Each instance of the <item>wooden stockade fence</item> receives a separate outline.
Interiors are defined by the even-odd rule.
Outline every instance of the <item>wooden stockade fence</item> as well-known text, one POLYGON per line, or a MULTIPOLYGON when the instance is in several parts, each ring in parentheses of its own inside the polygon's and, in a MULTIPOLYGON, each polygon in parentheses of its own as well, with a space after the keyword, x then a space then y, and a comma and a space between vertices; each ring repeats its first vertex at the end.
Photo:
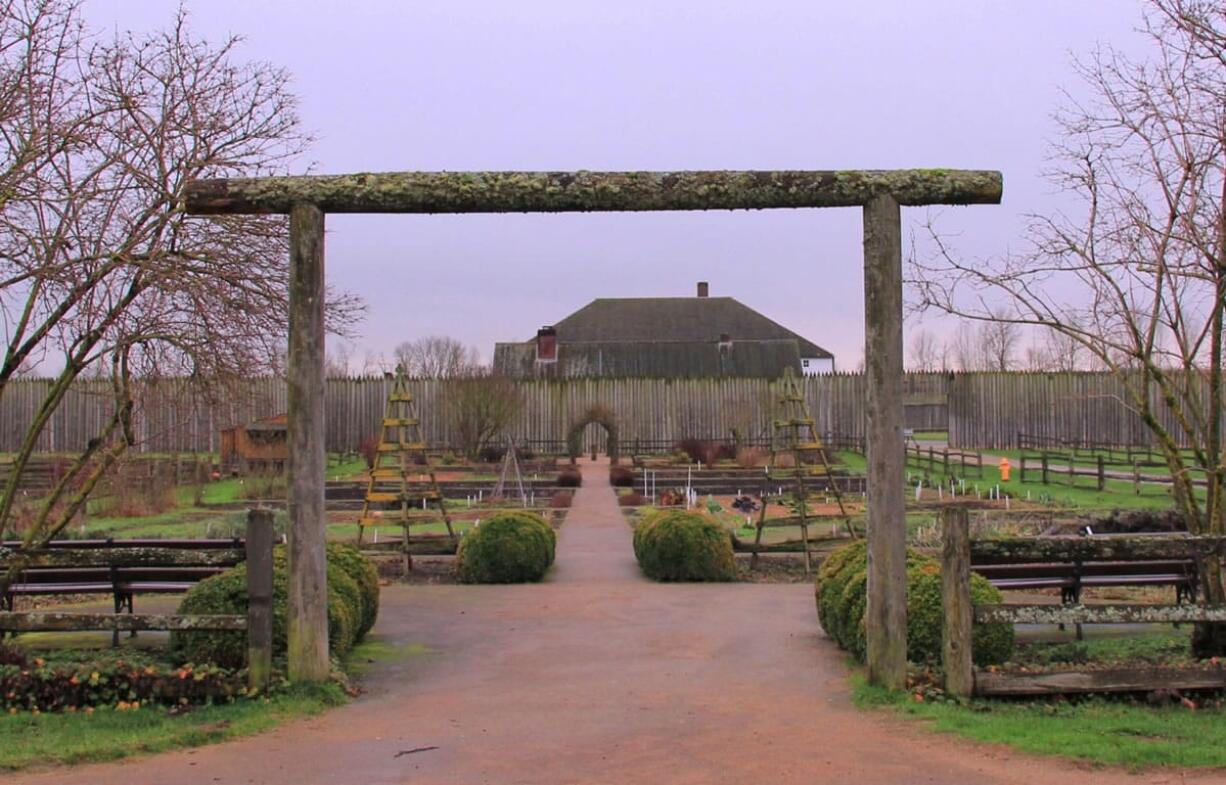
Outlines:
MULTIPOLYGON (((1017 447, 1019 432, 1036 438, 1143 448, 1153 442, 1140 418, 1124 403, 1123 388, 1113 376, 1096 373, 912 373, 905 376, 906 427, 916 430, 947 430, 953 447, 996 449, 1017 447)), ((584 379, 519 382, 524 398, 523 412, 511 433, 522 444, 563 445, 572 422, 595 403, 609 404, 618 415, 620 441, 671 444, 685 438, 727 439, 734 428, 749 440, 768 437, 774 380, 733 378, 725 379, 584 379)), ((204 388, 179 378, 142 384, 135 420, 139 449, 148 452, 218 452, 221 430, 287 410, 286 386, 282 379, 266 378, 235 383, 224 390, 204 388)), ((377 431, 391 380, 369 377, 328 380, 325 394, 327 447, 331 451, 351 451, 377 431)), ((110 387, 107 381, 85 381, 75 386, 41 435, 37 449, 42 452, 78 452, 97 435, 111 411, 110 387)), ((857 440, 865 438, 865 394, 863 374, 838 374, 803 378, 802 391, 820 433, 838 433, 857 440)), ((51 382, 43 380, 11 381, 0 400, 0 452, 16 451, 51 382)), ((456 443, 445 404, 447 381, 414 379, 409 385, 421 408, 423 433, 432 446, 456 443)), ((595 426, 585 434, 584 452, 604 441, 595 426)), ((1172 418, 1157 404, 1160 419, 1174 433, 1179 433, 1172 418)))

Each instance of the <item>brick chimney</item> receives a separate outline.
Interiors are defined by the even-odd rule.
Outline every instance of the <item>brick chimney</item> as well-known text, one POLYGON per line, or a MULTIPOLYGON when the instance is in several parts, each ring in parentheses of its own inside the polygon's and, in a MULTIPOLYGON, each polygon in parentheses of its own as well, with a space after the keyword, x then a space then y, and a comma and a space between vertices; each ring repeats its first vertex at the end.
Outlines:
POLYGON ((556 330, 554 326, 547 325, 538 330, 536 342, 536 362, 555 362, 557 359, 557 345, 556 330))
POLYGON ((697 297, 702 298, 707 298, 709 295, 709 284, 705 281, 699 281, 697 284, 697 297))

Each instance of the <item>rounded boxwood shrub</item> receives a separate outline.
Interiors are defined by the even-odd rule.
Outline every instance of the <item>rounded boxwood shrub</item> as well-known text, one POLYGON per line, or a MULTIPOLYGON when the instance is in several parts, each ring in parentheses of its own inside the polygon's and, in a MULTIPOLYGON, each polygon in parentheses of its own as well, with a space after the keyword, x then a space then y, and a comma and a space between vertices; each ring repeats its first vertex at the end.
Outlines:
POLYGON ((732 581, 735 577, 735 560, 730 533, 716 521, 699 513, 679 511, 667 511, 648 517, 637 526, 634 535, 634 548, 636 557, 645 575, 659 581, 732 581))
POLYGON ((330 565, 335 564, 353 580, 359 589, 360 621, 357 632, 357 640, 361 640, 373 627, 377 619, 379 607, 379 583, 378 570, 370 560, 363 556, 357 546, 350 543, 327 543, 327 557, 330 565))
MULTIPOLYGON (((816 583, 817 612, 822 627, 835 642, 863 662, 866 655, 865 615, 867 596, 867 543, 860 541, 831 553, 819 570, 816 583)), ((941 657, 942 611, 940 562, 909 549, 907 555, 907 578, 908 660, 919 663, 939 663, 941 657)), ((972 641, 972 656, 977 665, 997 664, 1007 660, 1013 651, 1014 635, 1011 624, 974 625, 972 641)), ((1001 602, 1001 593, 980 575, 971 574, 971 599, 976 604, 1001 602)))
POLYGON ((556 533, 539 515, 520 511, 497 514, 467 532, 461 540, 457 553, 457 567, 460 580, 465 583, 513 583, 539 581, 555 558, 556 533))
MULTIPOLYGON (((351 546, 330 545, 328 549, 327 586, 329 645, 333 656, 343 656, 361 641, 373 623, 378 610, 378 582, 373 566, 351 546), (358 564, 359 559, 371 569, 369 573, 358 564)), ((179 614, 230 614, 243 615, 247 613, 246 565, 242 564, 198 583, 184 597, 179 606, 179 614)), ((209 663, 230 668, 240 668, 245 664, 246 634, 242 632, 177 632, 171 634, 170 651, 175 660, 181 663, 209 663)), ((286 611, 287 607, 287 562, 284 548, 274 551, 273 596, 273 656, 283 655, 287 647, 286 611)))

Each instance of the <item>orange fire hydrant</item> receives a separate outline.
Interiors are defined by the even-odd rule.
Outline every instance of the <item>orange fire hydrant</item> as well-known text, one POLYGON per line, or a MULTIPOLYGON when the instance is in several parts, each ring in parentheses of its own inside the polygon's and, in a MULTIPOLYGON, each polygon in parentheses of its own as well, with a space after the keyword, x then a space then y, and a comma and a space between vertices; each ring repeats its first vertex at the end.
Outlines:
POLYGON ((1000 478, 1002 482, 1008 482, 1010 478, 1011 464, 1007 458, 1001 458, 999 464, 1000 478))

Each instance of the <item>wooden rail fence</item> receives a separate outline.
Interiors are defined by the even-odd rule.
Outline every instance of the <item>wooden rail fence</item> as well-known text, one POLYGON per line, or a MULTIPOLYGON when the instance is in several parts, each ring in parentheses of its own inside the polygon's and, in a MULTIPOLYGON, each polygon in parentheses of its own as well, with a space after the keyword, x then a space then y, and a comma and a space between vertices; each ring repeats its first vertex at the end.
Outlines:
POLYGON ((247 535, 240 554, 231 549, 199 551, 183 548, 142 547, 138 548, 112 547, 85 549, 50 548, 25 552, 0 547, 0 569, 6 569, 9 561, 18 560, 26 568, 134 567, 173 564, 180 567, 204 567, 231 563, 238 558, 246 561, 248 608, 246 615, 202 615, 123 613, 93 613, 46 611, 0 612, 0 634, 7 632, 104 630, 116 633, 123 631, 174 631, 181 632, 231 630, 247 632, 248 684, 255 689, 265 689, 271 679, 273 631, 273 514, 271 510, 253 509, 248 513, 247 535))
POLYGON ((968 511, 962 507, 949 507, 942 512, 942 585, 943 617, 942 655, 946 691, 958 697, 975 694, 1024 695, 1226 687, 1226 669, 1219 665, 1184 669, 1138 668, 1037 673, 1007 673, 974 669, 972 643, 973 624, 989 623, 1028 624, 1081 624, 1213 622, 1226 621, 1226 606, 1191 604, 1038 605, 1030 604, 973 604, 970 593, 971 565, 983 563, 1118 562, 1176 560, 1222 560, 1226 555, 1226 537, 1195 536, 1153 537, 1022 538, 971 540, 968 511))

